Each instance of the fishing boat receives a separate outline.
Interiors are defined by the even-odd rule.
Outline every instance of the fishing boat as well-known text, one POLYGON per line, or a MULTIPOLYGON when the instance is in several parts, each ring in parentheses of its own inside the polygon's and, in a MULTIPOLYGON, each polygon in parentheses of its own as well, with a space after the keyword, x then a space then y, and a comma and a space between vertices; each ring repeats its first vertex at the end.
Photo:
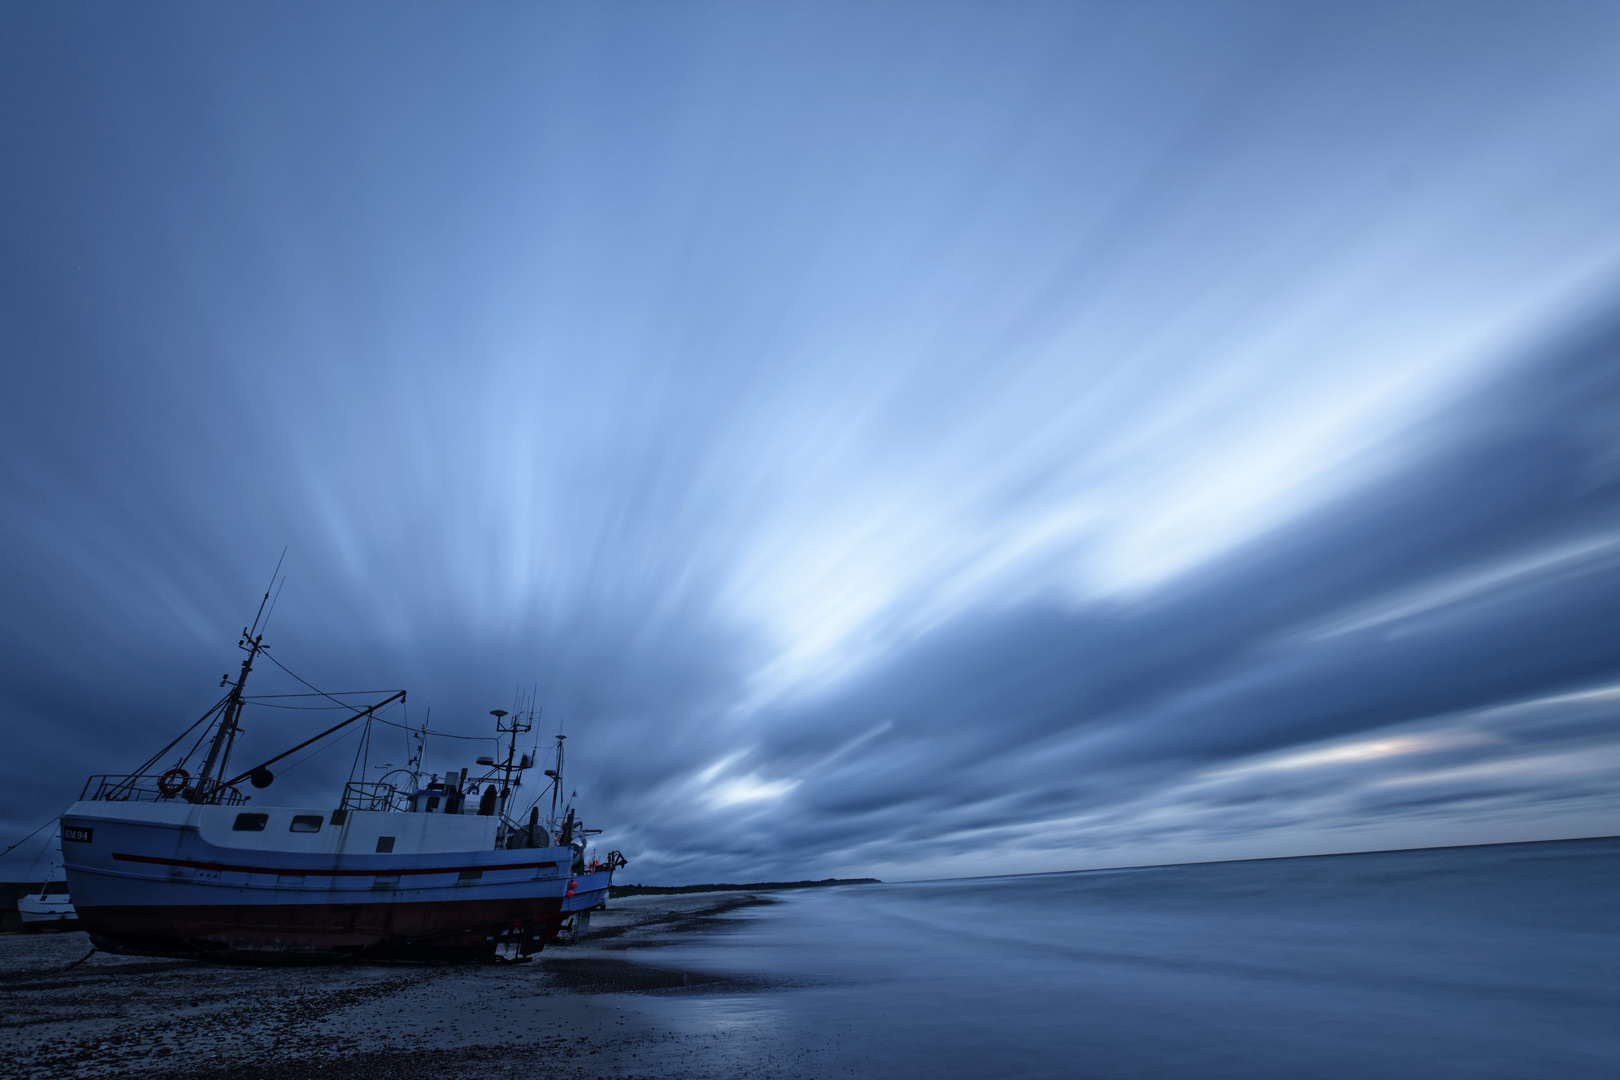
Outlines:
POLYGON ((92 776, 60 822, 66 876, 80 921, 96 948, 115 953, 265 962, 351 958, 439 960, 516 959, 539 950, 605 900, 614 870, 626 864, 617 850, 598 861, 585 858, 590 835, 562 790, 563 734, 556 735, 555 768, 547 769, 552 813, 542 821, 537 798, 525 817, 513 805, 534 755, 519 753, 519 737, 531 730, 537 709, 494 710, 497 754, 478 757, 472 767, 424 777, 420 768, 425 724, 411 765, 375 781, 350 778, 340 797, 325 805, 260 805, 252 792, 274 782, 270 766, 353 723, 371 724, 381 709, 406 698, 401 690, 254 768, 233 775, 227 764, 241 724, 247 678, 266 649, 257 616, 237 645, 246 655, 226 694, 189 730, 132 774, 92 776), (208 745, 195 776, 189 753, 160 773, 161 763, 199 726, 194 752, 208 745))

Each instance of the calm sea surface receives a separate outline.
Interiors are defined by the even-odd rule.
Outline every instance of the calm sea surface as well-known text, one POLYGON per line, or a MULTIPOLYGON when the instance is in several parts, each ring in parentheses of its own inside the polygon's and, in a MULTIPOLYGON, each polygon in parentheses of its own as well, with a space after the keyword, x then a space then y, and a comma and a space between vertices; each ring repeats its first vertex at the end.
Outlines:
POLYGON ((780 990, 641 1000, 636 1010, 682 1034, 724 1033, 716 1052, 740 1054, 739 1073, 772 1061, 781 1075, 1281 1078, 1620 1077, 1620 840, 1598 840, 798 891, 778 895, 779 904, 746 910, 741 928, 629 954, 640 963, 778 980, 780 990))

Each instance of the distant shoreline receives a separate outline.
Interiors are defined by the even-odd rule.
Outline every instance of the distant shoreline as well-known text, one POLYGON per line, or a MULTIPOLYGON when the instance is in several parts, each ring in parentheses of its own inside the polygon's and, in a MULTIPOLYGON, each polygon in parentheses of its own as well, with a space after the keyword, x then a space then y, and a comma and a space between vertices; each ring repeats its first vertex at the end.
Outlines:
POLYGON ((1122 864, 1049 871, 1028 871, 999 874, 900 880, 892 884, 938 884, 947 882, 993 880, 1007 878, 1089 874, 1136 870, 1151 870, 1236 864, 1346 858, 1383 855, 1470 850, 1486 848, 1588 843, 1601 841, 1620 840, 1620 834, 1603 835, 1535 840, 1500 841, 1471 844, 1438 845, 1406 848, 1373 849, 1303 854, 1201 860, 1175 863, 1122 864))
POLYGON ((879 884, 881 879, 871 878, 841 879, 832 878, 819 880, 808 880, 788 882, 718 883, 678 886, 651 886, 639 885, 611 886, 610 898, 644 895, 661 895, 729 891, 766 891, 863 884, 879 884))

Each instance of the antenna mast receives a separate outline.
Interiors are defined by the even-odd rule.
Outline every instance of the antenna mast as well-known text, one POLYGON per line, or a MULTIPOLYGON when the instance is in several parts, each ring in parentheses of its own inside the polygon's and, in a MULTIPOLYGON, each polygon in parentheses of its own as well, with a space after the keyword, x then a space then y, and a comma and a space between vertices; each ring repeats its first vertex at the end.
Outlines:
MULTIPOLYGON (((251 628, 244 628, 237 647, 248 654, 243 660, 238 678, 229 693, 216 731, 196 786, 196 802, 216 801, 218 788, 224 785, 210 782, 216 770, 223 776, 235 737, 240 730, 239 719, 243 704, 243 689, 257 655, 263 649, 262 634, 254 635, 258 630, 286 552, 285 548, 262 599, 251 628)), ((228 674, 222 678, 221 686, 229 682, 228 674)))
POLYGON ((529 724, 524 722, 524 712, 515 705, 512 713, 497 709, 490 712, 497 720, 497 741, 501 735, 509 736, 508 751, 502 767, 502 788, 500 792, 500 811, 504 816, 512 788, 512 777, 515 767, 520 773, 523 768, 516 763, 515 749, 518 735, 532 730, 532 712, 529 724))
POLYGON ((556 736, 556 765, 554 770, 545 770, 546 774, 552 779, 552 794, 550 820, 554 824, 557 816, 557 806, 562 783, 565 735, 560 732, 556 736))

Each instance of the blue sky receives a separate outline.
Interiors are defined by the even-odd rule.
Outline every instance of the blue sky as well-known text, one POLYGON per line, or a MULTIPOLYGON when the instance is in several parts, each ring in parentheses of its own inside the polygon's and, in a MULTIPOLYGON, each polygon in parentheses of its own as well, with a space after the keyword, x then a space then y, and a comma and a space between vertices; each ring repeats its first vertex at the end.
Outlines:
MULTIPOLYGON (((1620 823, 1620 121, 1620 10, 1609 4, 651 5, 5 5, 0 12, 0 728, 20 769, 0 799, 0 819, 17 835, 66 806, 87 774, 132 768, 203 710, 283 546, 288 578, 268 639, 287 666, 327 689, 408 688, 412 719, 472 735, 524 685, 569 732, 580 802, 643 880, 973 873, 1615 833, 1620 823)), ((281 776, 274 797, 330 802, 351 761, 352 741, 281 776)), ((259 711, 244 746, 269 754, 317 729, 327 715, 259 711)), ((429 750, 429 769, 468 764, 448 741, 429 750)))

